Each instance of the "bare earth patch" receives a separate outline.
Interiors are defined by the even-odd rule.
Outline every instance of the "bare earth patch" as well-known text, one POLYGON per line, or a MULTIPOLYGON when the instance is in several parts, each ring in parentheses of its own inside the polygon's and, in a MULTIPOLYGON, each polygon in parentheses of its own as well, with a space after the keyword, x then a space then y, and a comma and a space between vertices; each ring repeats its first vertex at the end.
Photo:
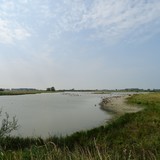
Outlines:
POLYGON ((117 114, 120 115, 127 113, 130 113, 137 112, 143 109, 143 108, 140 107, 136 105, 131 105, 126 103, 127 99, 130 95, 124 95, 122 96, 108 97, 102 100, 102 102, 100 104, 102 109, 104 109, 104 110, 112 112, 117 114))

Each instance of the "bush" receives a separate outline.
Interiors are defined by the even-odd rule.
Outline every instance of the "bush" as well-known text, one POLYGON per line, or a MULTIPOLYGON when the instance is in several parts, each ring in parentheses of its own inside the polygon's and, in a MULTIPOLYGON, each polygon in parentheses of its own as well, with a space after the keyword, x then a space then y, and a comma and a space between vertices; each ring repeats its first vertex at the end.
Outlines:
MULTIPOLYGON (((19 120, 17 120, 15 115, 12 119, 13 120, 10 120, 9 115, 6 111, 5 114, 4 118, 2 118, 0 129, 0 138, 5 137, 3 136, 8 136, 13 130, 17 130, 18 126, 19 128, 18 121, 19 120)), ((0 117, 2 117, 2 110, 0 110, 0 117)))

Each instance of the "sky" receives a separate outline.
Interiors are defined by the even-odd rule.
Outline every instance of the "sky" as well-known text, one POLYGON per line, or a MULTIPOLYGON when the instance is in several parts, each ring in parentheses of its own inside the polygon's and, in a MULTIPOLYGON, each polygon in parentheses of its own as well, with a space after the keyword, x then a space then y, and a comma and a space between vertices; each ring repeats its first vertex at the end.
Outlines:
POLYGON ((44 89, 53 85, 56 89, 108 89, 139 88, 148 89, 160 88, 160 1, 158 0, 0 0, 0 88, 20 88, 22 87, 44 89))

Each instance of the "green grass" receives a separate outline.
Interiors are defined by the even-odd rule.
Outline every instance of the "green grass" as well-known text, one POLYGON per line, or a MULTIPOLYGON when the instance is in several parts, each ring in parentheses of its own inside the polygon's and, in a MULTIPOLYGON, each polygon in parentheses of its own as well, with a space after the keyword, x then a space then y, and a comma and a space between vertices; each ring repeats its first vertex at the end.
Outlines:
POLYGON ((33 94, 42 93, 43 91, 34 90, 32 91, 25 91, 27 90, 23 91, 24 90, 20 91, 0 91, 0 96, 7 95, 20 95, 29 94, 33 94))
POLYGON ((15 95, 19 95, 32 94, 48 93, 56 93, 54 92, 42 90, 17 90, 13 91, 11 90, 9 91, 0 91, 0 96, 11 95, 9 96, 15 95))
POLYGON ((70 136, 62 137, 51 137, 45 140, 38 138, 37 139, 31 138, 7 137, 0 140, 1 148, 0 159, 40 159, 52 160, 51 159, 63 160, 67 160, 71 159, 76 160, 89 160, 103 159, 114 160, 127 160, 131 159, 138 160, 156 160, 160 159, 160 93, 151 93, 145 94, 134 95, 128 98, 128 103, 132 103, 144 106, 144 110, 137 113, 129 113, 122 116, 116 119, 109 124, 105 126, 98 127, 88 131, 77 132, 70 136))

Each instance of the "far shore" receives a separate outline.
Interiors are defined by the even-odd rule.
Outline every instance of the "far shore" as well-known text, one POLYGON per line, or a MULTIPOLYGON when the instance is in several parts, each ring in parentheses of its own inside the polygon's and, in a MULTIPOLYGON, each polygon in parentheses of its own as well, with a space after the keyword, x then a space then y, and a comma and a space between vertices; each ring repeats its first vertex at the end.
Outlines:
POLYGON ((123 95, 111 97, 104 98, 100 104, 101 108, 102 109, 117 115, 122 115, 126 113, 131 113, 140 111, 144 108, 142 108, 136 105, 132 105, 127 103, 127 98, 132 95, 129 94, 127 95, 123 95))

